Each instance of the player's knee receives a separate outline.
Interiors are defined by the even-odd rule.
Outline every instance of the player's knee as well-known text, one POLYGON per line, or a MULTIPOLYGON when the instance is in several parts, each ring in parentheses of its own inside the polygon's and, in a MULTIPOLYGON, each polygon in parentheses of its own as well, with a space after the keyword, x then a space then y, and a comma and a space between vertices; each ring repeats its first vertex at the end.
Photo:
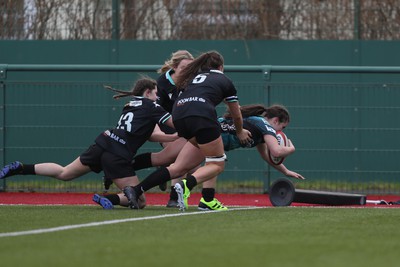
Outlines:
POLYGON ((171 178, 175 178, 180 177, 186 174, 189 170, 183 166, 177 165, 175 163, 173 164, 172 164, 167 168, 170 174, 171 178))
POLYGON ((59 180, 66 181, 70 181, 74 179, 75 177, 76 179, 76 176, 70 173, 66 172, 62 171, 64 172, 62 172, 54 178, 57 178, 59 180))

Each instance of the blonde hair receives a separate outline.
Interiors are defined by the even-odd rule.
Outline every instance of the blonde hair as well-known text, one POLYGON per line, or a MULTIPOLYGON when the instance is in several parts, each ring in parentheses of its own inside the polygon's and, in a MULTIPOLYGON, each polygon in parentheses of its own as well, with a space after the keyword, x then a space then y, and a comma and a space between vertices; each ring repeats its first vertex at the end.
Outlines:
POLYGON ((166 61, 165 62, 163 66, 156 72, 160 73, 164 73, 168 71, 169 69, 176 68, 182 60, 188 59, 189 60, 193 60, 194 58, 191 53, 186 50, 179 50, 177 51, 172 53, 171 58, 166 61))

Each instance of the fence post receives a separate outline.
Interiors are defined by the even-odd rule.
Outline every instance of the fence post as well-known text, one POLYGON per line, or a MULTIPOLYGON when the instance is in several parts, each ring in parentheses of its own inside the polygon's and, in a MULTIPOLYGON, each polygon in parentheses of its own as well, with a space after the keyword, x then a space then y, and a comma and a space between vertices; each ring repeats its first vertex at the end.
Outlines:
POLYGON ((359 40, 360 38, 360 1, 358 0, 354 0, 354 34, 354 38, 355 40, 359 40))
MULTIPOLYGON (((7 76, 6 67, 7 66, 3 64, 1 65, 0 66, 0 161, 1 167, 4 166, 5 162, 5 147, 4 149, 5 143, 5 86, 6 88, 5 82, 4 82, 7 76)), ((0 192, 5 191, 6 189, 6 180, 2 179, 0 183, 0 192)))
POLYGON ((120 0, 113 0, 112 3, 112 40, 119 40, 120 38, 120 0))

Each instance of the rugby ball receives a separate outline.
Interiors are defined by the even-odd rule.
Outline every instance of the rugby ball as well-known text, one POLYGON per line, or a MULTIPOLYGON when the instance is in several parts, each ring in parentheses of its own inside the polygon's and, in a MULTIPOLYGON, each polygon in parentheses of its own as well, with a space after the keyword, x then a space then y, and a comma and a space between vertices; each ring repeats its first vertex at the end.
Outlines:
MULTIPOLYGON (((287 146, 289 145, 287 136, 281 131, 277 131, 276 134, 277 139, 280 146, 287 146)), ((283 157, 273 157, 269 151, 268 150, 268 155, 270 160, 273 164, 278 165, 282 164, 285 158, 283 157)))

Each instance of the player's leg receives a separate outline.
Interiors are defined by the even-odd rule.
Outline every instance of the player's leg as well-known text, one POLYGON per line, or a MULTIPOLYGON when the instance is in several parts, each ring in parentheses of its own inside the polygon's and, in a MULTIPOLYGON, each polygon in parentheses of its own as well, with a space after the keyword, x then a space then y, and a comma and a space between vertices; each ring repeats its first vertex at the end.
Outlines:
POLYGON ((85 174, 91 171, 90 167, 82 164, 82 163, 79 157, 65 167, 55 163, 42 163, 34 165, 36 175, 48 176, 59 180, 68 181, 72 180, 85 174))
MULTIPOLYGON (((137 176, 132 176, 130 177, 129 177, 113 179, 114 184, 122 191, 125 187, 130 186, 135 186, 139 184, 139 180, 137 176)), ((127 207, 129 206, 129 202, 126 196, 122 192, 117 194, 118 198, 119 198, 118 205, 122 206, 127 207)), ((139 197, 138 201, 139 209, 143 209, 146 205, 146 201, 144 193, 139 197)))
POLYGON ((168 181, 172 178, 176 178, 182 176, 190 170, 199 165, 204 159, 204 158, 199 149, 191 144, 192 143, 187 142, 179 154, 175 162, 171 165, 167 167, 161 167, 152 173, 143 180, 135 187, 125 187, 123 191, 130 201, 131 202, 135 202, 142 193, 147 191, 152 188, 160 184, 168 181))
POLYGON ((202 197, 199 202, 198 207, 199 210, 209 211, 210 210, 225 210, 229 209, 222 204, 216 197, 215 199, 215 192, 217 180, 217 177, 215 177, 203 182, 202 195, 202 197))
MULTIPOLYGON (((139 170, 144 168, 164 166, 168 166, 174 162, 176 158, 180 151, 187 142, 186 138, 180 138, 174 141, 162 144, 163 148, 161 151, 157 152, 140 154, 135 157, 133 165, 135 170, 139 170)), ((174 188, 175 183, 180 182, 181 178, 173 179, 171 181, 170 197, 166 207, 177 207, 177 195, 174 188)), ((160 191, 166 191, 168 183, 166 182, 159 185, 160 191)), ((110 180, 105 180, 105 187, 107 191, 110 185, 110 180)))
MULTIPOLYGON (((131 163, 127 160, 106 151, 101 155, 101 162, 103 167, 104 173, 106 179, 111 179, 117 187, 121 190, 127 187, 131 187, 136 185, 140 182, 131 163)), ((105 209, 112 209, 114 205, 126 206, 131 206, 126 196, 122 193, 117 194, 110 194, 102 196, 96 194, 93 196, 93 200, 100 205, 105 209)), ((144 208, 146 204, 145 197, 143 196, 137 200, 137 204, 138 208, 144 208)))
MULTIPOLYGON (((167 166, 174 162, 182 149, 187 142, 186 138, 180 138, 172 142, 163 144, 164 148, 163 150, 157 153, 152 154, 152 162, 160 165, 162 158, 170 160, 168 164, 162 164, 162 166, 167 166)), ((181 177, 171 180, 170 187, 170 196, 166 206, 172 208, 177 207, 178 196, 173 186, 182 179, 181 177)), ((160 190, 166 191, 168 182, 159 185, 160 190)))
POLYGON ((102 170, 101 165, 99 162, 99 159, 103 151, 102 148, 96 145, 92 145, 77 158, 67 166, 61 166, 60 164, 52 163, 24 164, 20 162, 15 162, 4 167, 0 172, 0 178, 4 178, 15 175, 39 175, 51 177, 56 179, 65 181, 69 181, 76 178, 81 176, 91 171, 98 173, 102 170))
MULTIPOLYGON (((225 157, 222 139, 219 135, 219 137, 210 142, 206 143, 198 144, 200 150, 205 157, 205 165, 199 168, 192 174, 187 176, 187 178, 176 184, 175 188, 178 194, 178 203, 181 210, 183 210, 188 207, 187 199, 190 195, 190 192, 197 184, 202 183, 217 176, 224 170, 226 155, 225 157)), ((195 140, 191 140, 191 142, 196 142, 195 140)))
POLYGON ((76 178, 81 176, 91 171, 91 169, 87 166, 82 164, 79 157, 66 166, 62 166, 56 163, 49 163, 27 164, 23 164, 19 161, 4 167, 0 173, 4 178, 15 175, 38 175, 51 177, 60 180, 65 181, 69 181, 76 178))

